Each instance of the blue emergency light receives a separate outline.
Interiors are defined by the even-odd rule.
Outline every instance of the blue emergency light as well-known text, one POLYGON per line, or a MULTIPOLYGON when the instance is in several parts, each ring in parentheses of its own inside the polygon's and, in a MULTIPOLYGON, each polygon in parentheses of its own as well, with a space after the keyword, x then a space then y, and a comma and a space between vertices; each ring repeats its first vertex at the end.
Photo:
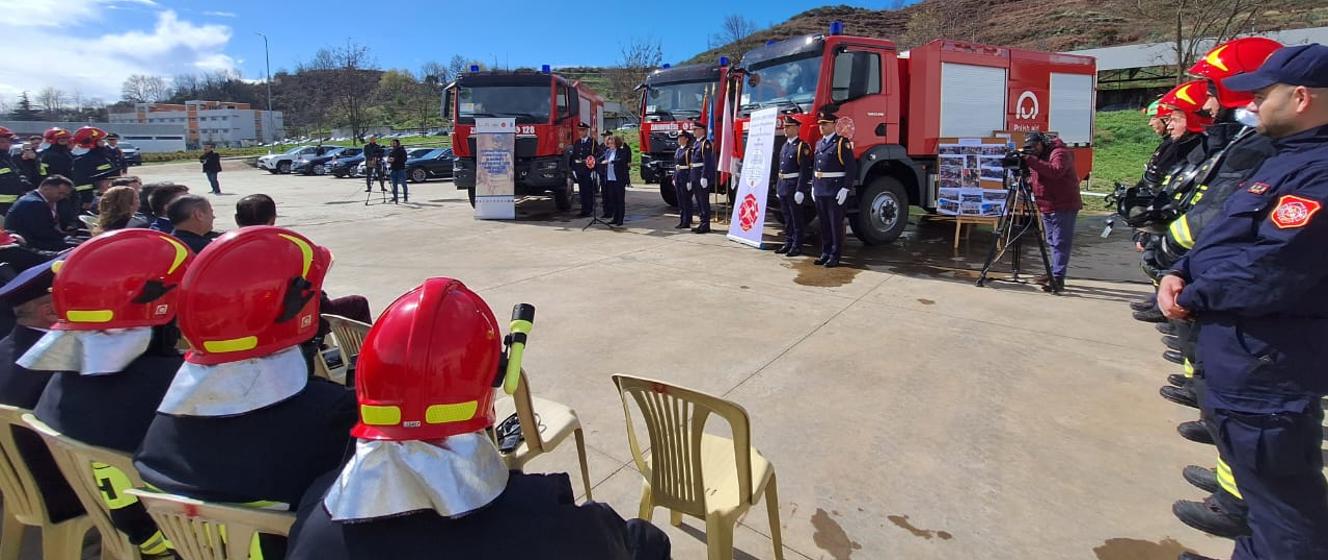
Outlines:
POLYGON ((541 66, 541 72, 547 74, 551 73, 551 66, 547 64, 545 64, 541 66))
POLYGON ((842 35, 844 32, 844 24, 841 20, 836 20, 831 22, 829 30, 829 35, 833 36, 842 35))
POLYGON ((724 67, 729 65, 729 58, 726 56, 720 56, 719 59, 719 66, 724 67))
POLYGON ((667 69, 671 68, 671 64, 667 63, 663 63, 661 67, 663 69, 667 69))
POLYGON ((479 66, 477 65, 471 65, 470 68, 470 72, 479 72, 479 66))

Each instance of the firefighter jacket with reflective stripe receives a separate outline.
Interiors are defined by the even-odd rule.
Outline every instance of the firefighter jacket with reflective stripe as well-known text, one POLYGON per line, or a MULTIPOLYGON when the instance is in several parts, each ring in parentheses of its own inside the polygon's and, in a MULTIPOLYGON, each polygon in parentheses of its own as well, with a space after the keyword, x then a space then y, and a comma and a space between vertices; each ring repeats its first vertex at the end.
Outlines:
POLYGON ((1156 191, 1162 184, 1163 180, 1170 168, 1175 162, 1172 155, 1174 151, 1172 147, 1174 140, 1168 135, 1161 142, 1155 150, 1145 166, 1144 173, 1136 186, 1145 186, 1156 191))
POLYGON ((813 159, 811 147, 799 138, 796 137, 785 142, 781 148, 778 171, 777 195, 781 197, 791 197, 798 191, 810 195, 810 184, 813 168, 813 159))
POLYGON ((12 204, 23 194, 32 188, 23 174, 21 169, 17 163, 7 152, 0 152, 0 214, 5 213, 12 204))
POLYGON ((334 523, 322 504, 324 495, 339 473, 339 469, 320 478, 303 500, 287 548, 287 560, 360 560, 367 559, 420 560, 444 558, 486 559, 490 558, 626 560, 636 558, 667 558, 667 539, 665 554, 660 556, 632 555, 626 522, 607 505, 593 502, 578 507, 567 474, 524 474, 512 471, 506 488, 498 498, 481 509, 454 519, 443 518, 432 510, 369 521, 334 523))
POLYGON ((50 146, 39 154, 40 167, 39 172, 43 179, 52 175, 61 175, 74 182, 73 164, 74 160, 73 155, 67 147, 56 144, 50 146))
POLYGON ((1207 380, 1210 403, 1213 408, 1259 413, 1302 412, 1328 392, 1328 377, 1322 370, 1328 359, 1328 275, 1328 220, 1323 217, 1323 205, 1328 203, 1328 125, 1273 141, 1278 153, 1267 160, 1227 199, 1221 216, 1211 222, 1193 249, 1173 269, 1188 282, 1177 302, 1193 314, 1200 325, 1198 357, 1207 380))
POLYGON ((106 152, 100 149, 95 149, 75 157, 73 163, 75 191, 92 191, 95 181, 113 177, 119 174, 119 170, 106 152))
POLYGON ((176 416, 160 413, 156 415, 135 458, 135 465, 146 483, 167 492, 209 501, 241 503, 272 501, 294 506, 317 477, 337 467, 352 448, 349 431, 358 418, 354 391, 320 379, 312 379, 304 389, 291 398, 257 410, 230 416, 176 416))

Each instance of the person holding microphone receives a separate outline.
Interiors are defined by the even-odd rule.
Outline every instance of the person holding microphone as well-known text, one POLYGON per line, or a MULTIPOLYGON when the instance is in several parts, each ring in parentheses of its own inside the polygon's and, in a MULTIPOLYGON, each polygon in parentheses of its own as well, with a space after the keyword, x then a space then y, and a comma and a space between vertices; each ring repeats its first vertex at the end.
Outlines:
POLYGON ((623 226, 625 210, 625 189, 630 177, 631 151, 630 147, 626 146, 620 137, 613 135, 606 138, 604 147, 597 161, 597 165, 605 195, 605 214, 609 216, 610 225, 623 226))

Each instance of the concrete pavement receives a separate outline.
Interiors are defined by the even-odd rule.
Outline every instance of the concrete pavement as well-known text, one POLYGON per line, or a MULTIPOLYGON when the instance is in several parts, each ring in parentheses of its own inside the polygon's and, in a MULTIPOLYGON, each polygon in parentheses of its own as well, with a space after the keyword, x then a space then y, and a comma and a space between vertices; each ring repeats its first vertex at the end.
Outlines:
MULTIPOLYGON (((653 188, 631 189, 625 230, 581 229, 585 221, 555 211, 550 200, 524 201, 519 222, 476 222, 463 192, 443 180, 411 185, 411 204, 384 205, 375 191, 366 207, 362 181, 273 175, 230 163, 220 178, 224 196, 213 196, 220 230, 229 228, 237 195, 263 192, 276 198, 281 224, 331 248, 337 258, 325 288, 334 296, 356 292, 368 296, 375 313, 429 275, 457 276, 486 298, 500 319, 517 302, 531 302, 539 309, 526 360, 534 394, 573 406, 586 428, 595 498, 610 503, 627 518, 636 515, 641 483, 627 447, 622 405, 608 376, 620 372, 664 380, 732 399, 750 411, 753 440, 777 471, 786 558, 1096 558, 1100 560, 1171 560, 1184 548, 1224 557, 1230 543, 1188 529, 1169 513, 1172 500, 1203 497, 1179 477, 1184 464, 1212 464, 1214 449, 1181 440, 1173 426, 1198 416, 1156 396, 1166 374, 1180 369, 1163 361, 1155 329, 1132 320, 1126 301, 1147 291, 1125 231, 1100 241, 1101 218, 1082 217, 1066 295, 1057 298, 1022 284, 971 285, 992 237, 981 232, 952 252, 949 226, 915 226, 893 246, 866 248, 851 238, 843 269, 826 270, 809 264, 814 256, 789 259, 729 242, 719 233, 702 236, 671 229, 676 220, 653 188)), ((744 519, 735 539, 739 558, 773 558, 763 502, 744 519)), ((654 516, 673 538, 676 558, 704 558, 704 522, 688 518, 683 529, 667 527, 667 510, 654 516)), ((135 167, 145 182, 171 179, 208 191, 196 164, 135 167)), ((530 471, 569 471, 579 493, 576 456, 568 447, 532 462, 530 471)), ((725 433, 722 421, 712 419, 709 430, 725 433)))

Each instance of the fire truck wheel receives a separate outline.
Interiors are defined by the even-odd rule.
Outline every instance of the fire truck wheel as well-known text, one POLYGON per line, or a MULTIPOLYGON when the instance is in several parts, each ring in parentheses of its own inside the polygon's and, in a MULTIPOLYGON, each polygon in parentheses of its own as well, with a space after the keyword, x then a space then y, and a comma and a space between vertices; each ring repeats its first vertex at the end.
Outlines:
POLYGON ((572 188, 568 186, 564 186, 557 189, 554 193, 554 199, 556 207, 559 211, 569 211, 572 207, 572 188))
POLYGON ((474 187, 467 188, 467 193, 470 205, 474 208, 476 204, 476 196, 474 187))
POLYGON ((669 178, 665 178, 661 180, 659 187, 661 196, 665 203, 671 207, 677 207, 678 203, 675 188, 671 179, 669 178))
POLYGON ((903 233, 907 225, 909 207, 907 194, 901 184, 893 177, 878 177, 860 191, 858 198, 858 212, 850 218, 850 225, 855 235, 866 245, 877 245, 891 243, 903 233))

